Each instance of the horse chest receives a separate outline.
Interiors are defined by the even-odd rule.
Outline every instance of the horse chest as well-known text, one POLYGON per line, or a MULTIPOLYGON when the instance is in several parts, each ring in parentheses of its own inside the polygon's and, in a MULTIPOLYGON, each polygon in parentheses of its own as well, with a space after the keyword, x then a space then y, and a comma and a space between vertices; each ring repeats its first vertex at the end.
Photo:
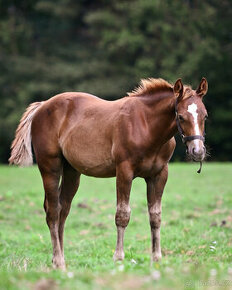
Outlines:
POLYGON ((162 169, 165 164, 164 160, 160 159, 157 155, 155 155, 151 156, 142 158, 138 165, 136 169, 137 174, 135 175, 142 177, 151 176, 151 175, 153 176, 159 173, 162 169))
POLYGON ((172 138, 171 139, 159 148, 155 149, 154 150, 150 149, 147 151, 144 150, 145 153, 141 153, 141 156, 137 155, 136 158, 137 158, 135 163, 137 164, 136 175, 142 177, 154 176, 158 174, 169 161, 170 160, 172 155, 175 148, 175 140, 176 139, 172 138))

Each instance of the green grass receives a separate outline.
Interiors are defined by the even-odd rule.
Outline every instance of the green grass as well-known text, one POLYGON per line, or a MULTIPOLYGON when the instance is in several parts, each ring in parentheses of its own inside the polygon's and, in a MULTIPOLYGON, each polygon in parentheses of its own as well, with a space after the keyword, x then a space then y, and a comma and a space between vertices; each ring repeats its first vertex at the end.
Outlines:
POLYGON ((63 272, 52 269, 51 264, 52 251, 49 232, 45 220, 45 215, 43 209, 43 191, 41 179, 37 168, 20 168, 0 166, 0 289, 154 289, 209 289, 213 286, 217 289, 232 289, 232 190, 231 186, 232 164, 228 163, 214 163, 204 164, 201 175, 197 174, 198 164, 184 164, 171 164, 169 168, 169 177, 163 198, 162 226, 161 235, 163 258, 161 262, 150 267, 150 232, 146 202, 146 189, 145 182, 141 179, 136 179, 133 183, 131 198, 131 205, 132 213, 130 222, 125 235, 125 262, 114 264, 112 257, 116 241, 116 228, 114 223, 115 205, 115 179, 98 179, 82 176, 80 188, 72 203, 72 208, 66 223, 65 240, 65 251, 67 271, 63 272), (79 203, 85 203, 86 208, 77 207, 79 203))

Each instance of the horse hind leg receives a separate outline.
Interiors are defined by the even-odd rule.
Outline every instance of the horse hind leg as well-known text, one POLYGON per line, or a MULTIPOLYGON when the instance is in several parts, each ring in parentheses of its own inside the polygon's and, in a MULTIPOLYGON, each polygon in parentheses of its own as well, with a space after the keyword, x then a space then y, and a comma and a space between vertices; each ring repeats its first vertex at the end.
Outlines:
POLYGON ((63 256, 64 258, 63 241, 64 225, 70 210, 72 200, 76 193, 78 189, 80 180, 80 173, 77 171, 65 160, 63 166, 63 171, 61 187, 60 194, 59 203, 60 201, 61 209, 59 219, 59 238, 61 250, 63 256))
POLYGON ((62 170, 62 163, 60 157, 56 157, 52 158, 37 159, 38 164, 41 174, 43 180, 43 184, 45 192, 44 208, 46 213, 46 219, 50 232, 53 249, 53 258, 52 260, 54 268, 59 268, 65 270, 65 265, 64 258, 62 254, 59 237, 59 222, 61 207, 59 199, 60 192, 59 187, 59 183, 62 170))

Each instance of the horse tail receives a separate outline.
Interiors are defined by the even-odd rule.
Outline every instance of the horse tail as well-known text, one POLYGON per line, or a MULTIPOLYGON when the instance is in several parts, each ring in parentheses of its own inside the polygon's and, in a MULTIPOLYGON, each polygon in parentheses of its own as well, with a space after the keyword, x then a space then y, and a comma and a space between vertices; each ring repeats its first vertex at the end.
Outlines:
POLYGON ((23 115, 18 126, 15 134, 15 138, 12 143, 11 148, 11 155, 9 159, 9 163, 12 164, 23 166, 29 166, 33 164, 32 150, 31 145, 31 124, 34 116, 39 107, 44 103, 42 102, 36 102, 29 105, 29 106, 23 115))

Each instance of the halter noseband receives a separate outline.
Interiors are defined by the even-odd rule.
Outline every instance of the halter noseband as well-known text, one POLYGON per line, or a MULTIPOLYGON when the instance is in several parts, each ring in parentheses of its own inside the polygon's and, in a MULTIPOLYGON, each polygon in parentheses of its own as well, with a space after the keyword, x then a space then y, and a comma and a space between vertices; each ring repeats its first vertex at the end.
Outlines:
MULTIPOLYGON (((177 127, 183 143, 186 145, 186 142, 191 141, 197 139, 201 140, 201 141, 205 142, 205 131, 202 137, 202 135, 196 135, 186 136, 185 137, 184 132, 181 126, 180 121, 178 117, 178 109, 177 111, 178 98, 176 98, 175 105, 175 109, 176 121, 177 127)), ((201 172, 202 165, 202 161, 200 161, 200 169, 196 172, 199 173, 201 172)))

